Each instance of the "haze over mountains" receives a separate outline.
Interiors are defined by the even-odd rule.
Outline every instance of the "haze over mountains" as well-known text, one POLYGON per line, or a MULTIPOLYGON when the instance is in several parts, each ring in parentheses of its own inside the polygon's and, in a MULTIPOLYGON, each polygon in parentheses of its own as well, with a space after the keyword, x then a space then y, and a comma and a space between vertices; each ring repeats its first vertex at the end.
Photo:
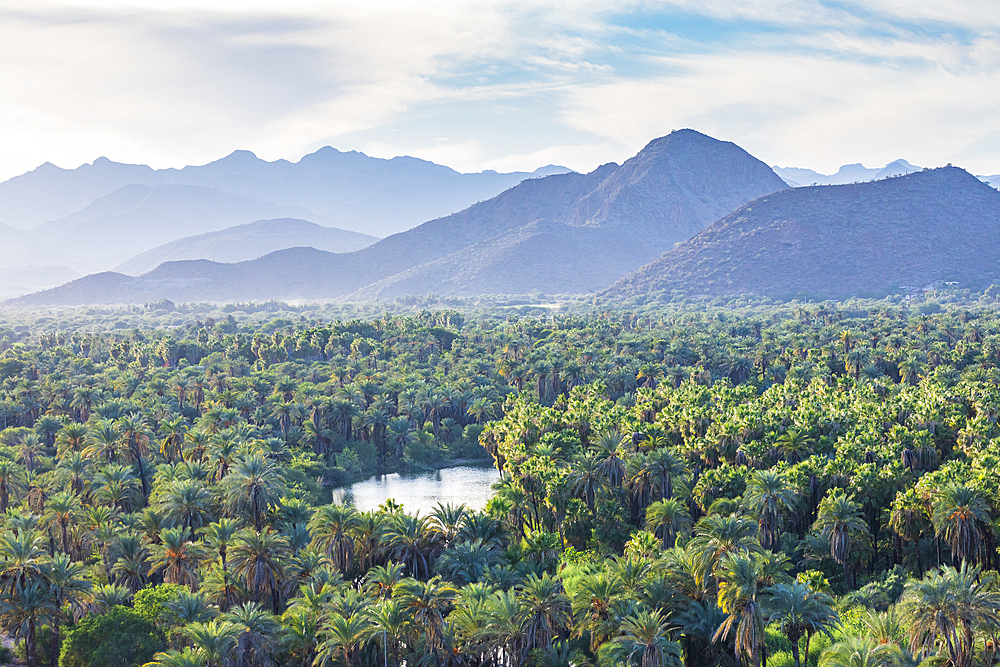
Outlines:
POLYGON ((740 295, 815 299, 842 298, 854 295, 880 296, 901 291, 915 291, 939 281, 979 289, 1000 281, 1000 192, 959 168, 947 167, 869 183, 787 189, 746 204, 671 252, 619 281, 602 295, 612 300, 679 291, 690 297, 740 295))
POLYGON ((216 262, 232 263, 250 260, 275 251, 292 247, 308 247, 329 252, 339 253, 355 251, 377 242, 378 238, 356 232, 320 226, 305 220, 286 218, 262 220, 217 231, 178 239, 144 252, 116 267, 115 271, 134 276, 149 272, 165 262, 172 261, 204 259, 216 262))
MULTIPOLYGON (((63 169, 47 164, 0 184, 0 243, 4 244, 0 265, 8 270, 28 271, 33 281, 50 276, 51 282, 18 282, 19 273, 11 274, 6 293, 62 283, 65 277, 111 269, 138 254, 178 239, 266 219, 295 218, 379 238, 489 198, 527 178, 566 172, 565 168, 549 166, 533 172, 463 174, 446 167, 409 157, 382 159, 326 147, 294 163, 284 160, 266 162, 243 150, 206 165, 156 171, 144 165, 119 164, 103 158, 75 169, 63 169)), ((275 249, 264 245, 254 258, 275 249)))
POLYGON ((814 185, 835 185, 883 179, 888 177, 897 176, 920 171, 921 167, 913 165, 903 159, 898 159, 881 168, 867 168, 859 163, 844 165, 833 175, 825 175, 809 169, 792 167, 784 168, 776 166, 772 167, 777 174, 789 185, 795 187, 814 185))
POLYGON ((177 301, 286 298, 387 298, 416 293, 463 294, 596 291, 655 258, 743 203, 786 186, 769 167, 732 143, 718 141, 692 130, 681 130, 649 143, 641 152, 621 165, 609 163, 588 174, 569 173, 527 180, 489 200, 390 237, 355 253, 335 254, 302 248, 283 250, 252 261, 226 265, 206 261, 170 262, 140 277, 101 273, 18 301, 23 304, 142 302, 167 298, 177 301))
MULTIPOLYGON (((278 204, 259 196, 277 187, 246 175, 256 169, 288 169, 292 163, 265 163, 248 154, 232 154, 228 171, 215 164, 193 169, 207 183, 126 184, 71 214, 31 229, 0 227, 8 247, 23 247, 59 260, 76 252, 118 268, 13 301, 23 306, 103 303, 343 298, 353 300, 392 299, 410 294, 471 295, 600 292, 608 299, 660 297, 678 292, 694 297, 750 294, 771 297, 838 298, 855 294, 881 295, 942 280, 976 288, 1000 281, 1000 249, 993 240, 1000 224, 1000 192, 958 168, 926 170, 899 159, 878 170, 847 164, 830 177, 805 169, 771 168, 733 143, 719 141, 693 130, 680 130, 655 140, 622 165, 608 163, 588 174, 570 172, 523 180, 498 195, 378 241, 374 237, 308 222, 319 197, 278 204), (788 188, 797 179, 851 184, 788 188), (220 183, 242 194, 211 187, 220 183)), ((112 163, 74 175, 67 190, 75 195, 99 173, 121 179, 161 172, 112 163)), ((328 150, 323 159, 371 166, 370 158, 328 150)), ((418 161, 421 172, 463 174, 418 161)), ((398 158, 390 162, 393 170, 412 167, 410 159, 398 158)), ((296 163, 322 159, 323 150, 296 163)))

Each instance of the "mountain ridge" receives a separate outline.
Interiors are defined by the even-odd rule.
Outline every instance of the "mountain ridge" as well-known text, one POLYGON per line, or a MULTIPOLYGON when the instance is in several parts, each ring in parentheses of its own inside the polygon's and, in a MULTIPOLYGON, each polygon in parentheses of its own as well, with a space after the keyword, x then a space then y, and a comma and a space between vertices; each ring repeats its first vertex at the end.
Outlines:
POLYGON ((203 259, 224 263, 233 263, 254 259, 275 251, 295 247, 310 247, 328 252, 339 253, 349 252, 363 248, 379 240, 375 237, 351 231, 317 225, 306 220, 290 218, 260 220, 219 230, 177 239, 139 254, 116 267, 112 271, 134 276, 149 272, 164 262, 203 259))
MULTIPOLYGON (((430 221, 361 250, 348 254, 309 253, 304 249, 285 250, 235 265, 167 264, 133 280, 134 293, 128 294, 129 282, 116 279, 118 287, 94 297, 104 300, 146 301, 149 293, 174 300, 223 300, 235 298, 392 298, 405 293, 442 292, 453 294, 483 294, 500 284, 509 292, 599 289, 595 276, 606 283, 647 262, 744 202, 786 186, 768 166, 731 142, 718 141, 693 130, 681 130, 655 140, 621 166, 611 162, 587 174, 568 173, 526 180, 497 196, 452 215, 430 221), (568 269, 582 263, 595 264, 585 276, 568 269), (254 271, 275 277, 265 287, 252 275, 254 271), (173 277, 178 271, 184 274, 181 284, 173 277)), ((20 303, 50 303, 82 293, 85 277, 69 289, 57 289, 23 298, 20 303)))
POLYGON ((909 287, 921 287, 941 280, 956 281, 963 287, 981 288, 1000 277, 1000 193, 960 168, 946 167, 868 183, 792 188, 750 202, 651 263, 626 276, 600 295, 604 299, 648 298, 677 291, 692 297, 753 295, 780 298, 842 298, 853 295, 883 295, 909 287))

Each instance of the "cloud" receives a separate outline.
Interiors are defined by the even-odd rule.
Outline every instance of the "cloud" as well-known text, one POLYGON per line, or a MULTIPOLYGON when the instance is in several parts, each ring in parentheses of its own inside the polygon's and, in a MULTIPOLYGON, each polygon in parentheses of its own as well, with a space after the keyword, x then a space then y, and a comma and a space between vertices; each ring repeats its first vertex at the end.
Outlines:
POLYGON ((926 0, 771 0, 637 0, 627 3, 526 0, 337 3, 200 0, 72 0, 57 2, 7 4, 0 11, 0 177, 8 177, 48 160, 70 167, 102 156, 168 167, 208 161, 242 147, 268 158, 294 158, 324 144, 386 156, 408 153, 463 169, 532 169, 547 161, 584 169, 630 156, 651 138, 687 125, 735 142, 769 162, 829 169, 857 159, 876 165, 898 157, 929 165, 952 161, 982 172, 998 172, 1000 21, 993 0, 967 0, 960 8, 926 0))

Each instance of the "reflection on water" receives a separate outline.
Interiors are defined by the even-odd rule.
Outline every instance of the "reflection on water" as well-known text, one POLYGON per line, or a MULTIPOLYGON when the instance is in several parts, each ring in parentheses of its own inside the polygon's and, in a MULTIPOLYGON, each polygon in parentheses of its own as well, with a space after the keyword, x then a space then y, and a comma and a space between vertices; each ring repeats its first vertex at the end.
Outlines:
POLYGON ((462 503, 473 509, 482 509, 492 494, 491 485, 500 478, 496 468, 484 466, 458 466, 425 473, 390 474, 371 478, 348 487, 333 490, 333 502, 351 504, 361 511, 373 510, 390 498, 401 504, 407 513, 426 515, 439 503, 458 505, 462 503))

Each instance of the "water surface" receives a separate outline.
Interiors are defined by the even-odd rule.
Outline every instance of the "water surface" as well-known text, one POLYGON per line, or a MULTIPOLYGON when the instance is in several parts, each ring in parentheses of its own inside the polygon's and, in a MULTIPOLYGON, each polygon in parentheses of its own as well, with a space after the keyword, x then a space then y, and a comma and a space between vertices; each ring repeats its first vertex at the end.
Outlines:
POLYGON ((478 466, 459 466, 423 473, 395 473, 371 478, 346 487, 333 490, 333 500, 338 503, 352 504, 361 511, 373 510, 390 498, 403 505, 404 510, 411 514, 418 512, 425 516, 439 503, 458 505, 462 503, 474 510, 482 509, 492 494, 491 485, 499 479, 499 473, 493 466, 478 466))

